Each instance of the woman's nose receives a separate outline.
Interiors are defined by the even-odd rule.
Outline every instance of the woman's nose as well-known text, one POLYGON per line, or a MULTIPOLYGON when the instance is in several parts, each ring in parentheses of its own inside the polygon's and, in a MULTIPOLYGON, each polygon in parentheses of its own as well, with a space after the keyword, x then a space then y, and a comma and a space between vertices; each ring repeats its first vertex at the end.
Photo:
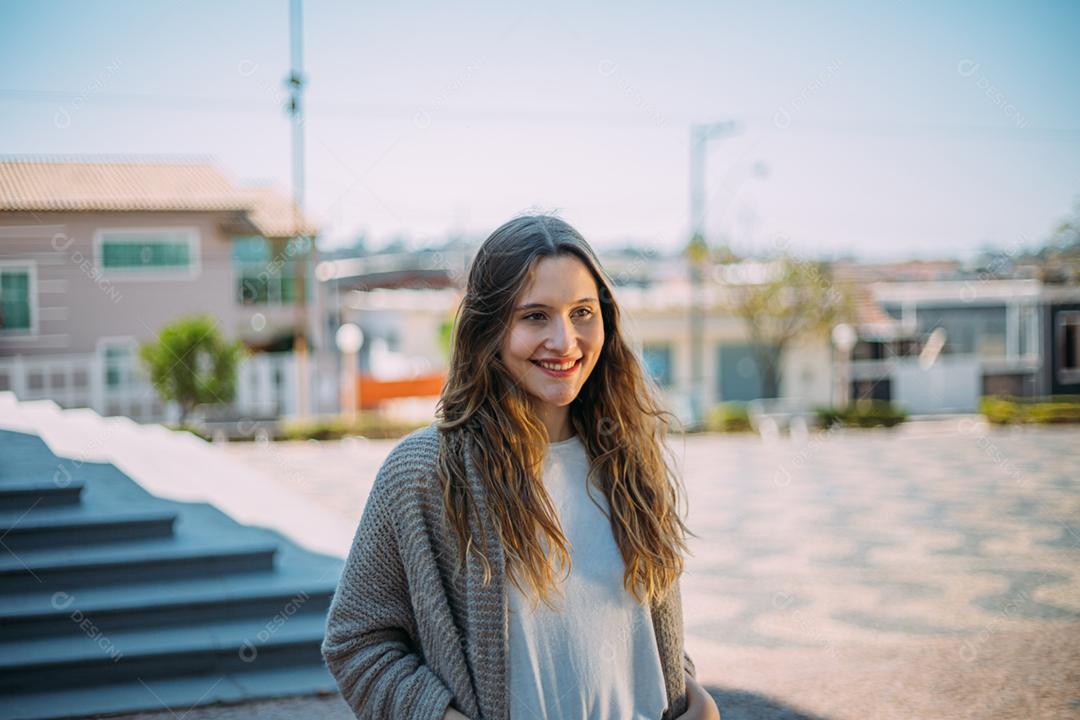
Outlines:
POLYGON ((555 352, 561 355, 566 355, 576 342, 576 332, 571 322, 567 319, 562 319, 554 322, 552 332, 548 341, 548 346, 555 352))

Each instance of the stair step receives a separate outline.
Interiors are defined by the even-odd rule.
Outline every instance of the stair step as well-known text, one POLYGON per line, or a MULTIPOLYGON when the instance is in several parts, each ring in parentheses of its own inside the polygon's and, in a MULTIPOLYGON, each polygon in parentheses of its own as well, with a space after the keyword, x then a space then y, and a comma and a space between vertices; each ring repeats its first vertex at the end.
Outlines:
POLYGON ((167 538, 81 547, 47 548, 23 551, 15 553, 0 550, 0 593, 72 591, 90 585, 113 585, 158 579, 190 577, 214 577, 234 573, 265 571, 273 569, 278 543, 258 535, 238 538, 222 532, 225 537, 167 538))
POLYGON ((322 662, 286 668, 251 669, 245 672, 232 674, 210 673, 178 677, 152 678, 87 687, 63 688, 36 692, 0 693, 0 720, 54 720, 86 715, 90 707, 94 713, 110 714, 167 711, 182 719, 192 707, 217 703, 235 703, 249 700, 337 692, 337 686, 322 662))
POLYGON ((110 510, 106 512, 76 506, 42 509, 37 508, 29 512, 0 512, 0 536, 9 552, 68 545, 89 545, 113 542, 123 542, 147 538, 166 538, 171 536, 178 513, 172 510, 110 510))
POLYGON ((53 478, 61 459, 52 452, 42 438, 32 434, 8 430, 0 430, 0 445, 3 449, 4 462, 0 466, 0 480, 48 480, 53 478))
POLYGON ((212 673, 241 673, 250 668, 266 669, 298 664, 321 663, 321 645, 325 628, 325 612, 310 612, 302 600, 288 602, 271 614, 241 621, 206 623, 102 633, 89 621, 84 624, 85 633, 73 636, 20 640, 0 643, 0 692, 10 693, 97 685, 158 677, 212 673))
POLYGON ((72 481, 66 484, 43 481, 0 481, 0 512, 22 512, 37 508, 78 505, 84 486, 81 481, 72 481))
MULTIPOLYGON (((69 423, 49 434, 49 445, 34 435, 0 430, 0 654, 0 719, 65 718, 167 710, 183 714, 196 705, 337 692, 336 684, 324 666, 321 650, 327 612, 343 566, 342 559, 308 551, 269 528, 245 526, 207 502, 184 502, 155 496, 126 472, 155 474, 154 454, 145 452, 136 463, 126 456, 111 462, 88 461, 80 452, 51 452, 54 447, 74 448, 94 430, 69 423)), ((179 453, 173 453, 189 475, 229 478, 227 471, 179 453)), ((268 501, 248 487, 241 497, 268 501)))
POLYGON ((302 599, 306 609, 326 611, 337 584, 342 562, 313 555, 305 561, 292 563, 274 573, 255 573, 231 577, 133 584, 121 587, 87 588, 72 592, 36 593, 6 597, 0 607, 0 636, 7 640, 81 633, 80 622, 87 617, 104 634, 143 627, 206 623, 216 620, 272 615, 291 600, 302 599))

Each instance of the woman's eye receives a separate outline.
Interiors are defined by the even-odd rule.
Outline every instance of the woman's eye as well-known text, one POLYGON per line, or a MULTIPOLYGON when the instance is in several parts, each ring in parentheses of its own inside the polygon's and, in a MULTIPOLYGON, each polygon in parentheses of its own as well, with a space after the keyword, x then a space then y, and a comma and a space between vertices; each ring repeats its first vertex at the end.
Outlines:
MULTIPOLYGON (((587 318, 593 315, 593 311, 587 308, 581 308, 578 312, 580 313, 579 317, 587 318)), ((530 320, 536 318, 540 319, 544 318, 543 313, 532 313, 523 317, 524 320, 530 320)))

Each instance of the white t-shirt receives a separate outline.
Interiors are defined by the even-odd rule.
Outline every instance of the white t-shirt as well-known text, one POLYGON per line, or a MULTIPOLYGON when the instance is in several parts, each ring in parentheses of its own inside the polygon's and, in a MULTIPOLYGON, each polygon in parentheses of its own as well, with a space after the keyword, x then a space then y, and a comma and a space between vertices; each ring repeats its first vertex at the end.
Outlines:
POLYGON ((539 601, 533 611, 531 598, 524 597, 512 582, 507 582, 509 625, 511 720, 541 720, 548 717, 569 720, 658 720, 667 706, 667 696, 649 606, 638 602, 623 586, 624 564, 607 518, 591 500, 590 495, 609 513, 609 506, 601 491, 587 485, 588 455, 578 437, 549 444, 543 471, 544 484, 559 515, 562 530, 569 541, 572 565, 568 578, 562 582, 562 567, 553 565, 562 595, 552 595, 557 611, 539 601))

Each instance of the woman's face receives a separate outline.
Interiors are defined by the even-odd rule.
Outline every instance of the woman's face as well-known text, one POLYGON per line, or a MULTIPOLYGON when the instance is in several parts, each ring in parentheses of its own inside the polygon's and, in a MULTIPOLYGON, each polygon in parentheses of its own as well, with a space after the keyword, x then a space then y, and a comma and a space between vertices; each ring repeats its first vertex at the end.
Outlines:
POLYGON ((572 254, 540 259, 536 264, 531 282, 526 286, 516 302, 501 350, 503 360, 520 385, 539 403, 541 412, 546 416, 570 404, 575 398, 595 367, 604 342, 604 331, 597 284, 584 263, 572 254), (540 362, 555 366, 573 365, 567 370, 545 369, 540 362))

